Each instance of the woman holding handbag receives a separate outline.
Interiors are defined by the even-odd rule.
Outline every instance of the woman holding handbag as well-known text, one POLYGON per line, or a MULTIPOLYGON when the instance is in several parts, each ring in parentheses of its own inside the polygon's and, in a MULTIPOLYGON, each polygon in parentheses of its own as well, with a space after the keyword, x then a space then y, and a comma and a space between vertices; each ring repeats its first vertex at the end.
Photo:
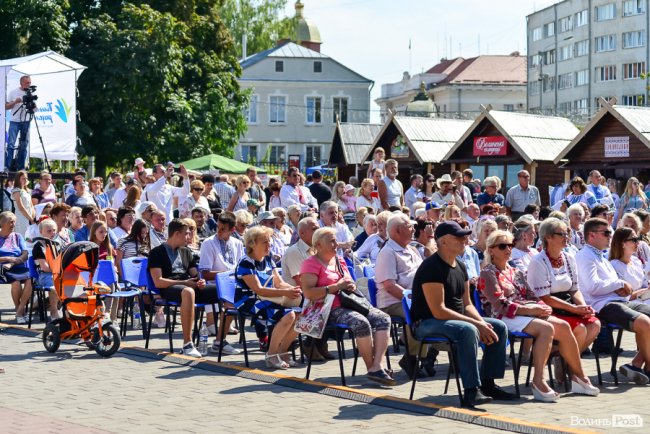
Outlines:
POLYGON ((367 379, 391 386, 396 384, 390 373, 382 367, 382 361, 389 342, 390 316, 383 312, 369 305, 365 298, 357 298, 354 294, 356 290, 355 284, 351 278, 343 259, 336 254, 338 246, 336 239, 336 231, 332 228, 321 228, 313 233, 312 245, 315 250, 315 255, 307 259, 303 263, 300 274, 302 287, 305 297, 311 300, 321 299, 330 293, 335 295, 328 321, 329 324, 344 324, 350 327, 356 341, 359 352, 368 370, 367 379))

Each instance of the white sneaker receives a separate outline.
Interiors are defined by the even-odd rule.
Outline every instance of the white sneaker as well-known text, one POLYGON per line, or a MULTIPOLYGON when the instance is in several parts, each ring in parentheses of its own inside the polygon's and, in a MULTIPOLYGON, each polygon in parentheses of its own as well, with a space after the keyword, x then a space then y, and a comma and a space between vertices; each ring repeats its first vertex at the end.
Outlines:
MULTIPOLYGON (((224 341, 224 345, 223 347, 222 354, 231 355, 236 355, 241 353, 241 351, 233 347, 226 341, 224 341)), ((212 345, 210 348, 210 352, 213 353, 218 354, 220 345, 219 346, 219 341, 215 340, 214 340, 212 345)))
POLYGON ((28 323, 28 317, 26 316, 16 316, 16 323, 22 325, 23 325, 28 323))
POLYGON ((209 335, 213 336, 216 335, 216 325, 214 324, 207 326, 209 334, 209 335))
POLYGON ((182 350, 182 354, 185 355, 192 357, 200 358, 202 357, 201 353, 197 350, 192 342, 189 342, 183 346, 182 350))

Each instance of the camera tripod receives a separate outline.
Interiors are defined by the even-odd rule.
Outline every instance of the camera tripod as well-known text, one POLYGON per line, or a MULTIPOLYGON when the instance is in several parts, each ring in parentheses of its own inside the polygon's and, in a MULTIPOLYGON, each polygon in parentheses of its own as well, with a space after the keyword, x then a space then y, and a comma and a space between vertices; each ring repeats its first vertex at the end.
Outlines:
MULTIPOLYGON (((29 109, 25 106, 25 102, 21 105, 25 108, 25 113, 29 118, 28 122, 31 123, 33 119, 36 126, 37 133, 40 143, 42 147, 45 164, 48 172, 51 172, 51 168, 46 152, 43 141, 37 121, 35 119, 35 114, 33 109, 29 109)), ((29 159, 29 149, 27 149, 27 159, 29 159)))

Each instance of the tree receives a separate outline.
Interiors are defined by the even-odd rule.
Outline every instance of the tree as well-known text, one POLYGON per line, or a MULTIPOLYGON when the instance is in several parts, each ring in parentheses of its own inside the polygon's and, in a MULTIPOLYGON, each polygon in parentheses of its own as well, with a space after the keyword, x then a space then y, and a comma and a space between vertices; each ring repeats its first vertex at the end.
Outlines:
POLYGON ((0 46, 0 58, 8 58, 24 56, 48 50, 52 50, 63 53, 67 48, 70 36, 70 32, 64 12, 69 8, 68 0, 1 0, 0 5, 0 35, 2 35, 2 42, 0 46))
POLYGON ((286 38, 295 40, 295 21, 293 17, 279 17, 286 5, 287 0, 224 0, 222 5, 219 9, 219 13, 223 21, 228 28, 234 40, 235 56, 242 57, 242 35, 247 34, 247 55, 262 52, 275 46, 278 40, 286 38))
POLYGON ((79 79, 81 123, 78 130, 87 153, 96 156, 98 172, 102 173, 106 166, 129 160, 138 155, 150 161, 182 160, 210 153, 232 155, 232 150, 245 130, 242 108, 246 102, 246 95, 240 91, 237 81, 240 71, 237 61, 232 55, 232 39, 210 2, 157 2, 156 9, 142 1, 139 5, 125 3, 118 14, 99 13, 95 17, 85 18, 77 23, 71 40, 70 57, 87 66, 88 70, 79 79), (182 10, 175 9, 177 5, 184 6, 182 10))

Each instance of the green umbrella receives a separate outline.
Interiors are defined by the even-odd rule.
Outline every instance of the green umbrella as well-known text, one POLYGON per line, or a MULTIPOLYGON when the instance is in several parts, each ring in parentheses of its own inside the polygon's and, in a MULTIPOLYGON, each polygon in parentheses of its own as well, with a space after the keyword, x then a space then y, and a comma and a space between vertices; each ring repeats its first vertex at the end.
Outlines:
MULTIPOLYGON (((212 154, 192 159, 181 163, 189 170, 205 171, 218 170, 223 173, 236 174, 245 174, 247 168, 252 167, 252 165, 241 162, 220 155, 212 154)), ((256 168, 258 173, 266 173, 266 169, 256 168)))

